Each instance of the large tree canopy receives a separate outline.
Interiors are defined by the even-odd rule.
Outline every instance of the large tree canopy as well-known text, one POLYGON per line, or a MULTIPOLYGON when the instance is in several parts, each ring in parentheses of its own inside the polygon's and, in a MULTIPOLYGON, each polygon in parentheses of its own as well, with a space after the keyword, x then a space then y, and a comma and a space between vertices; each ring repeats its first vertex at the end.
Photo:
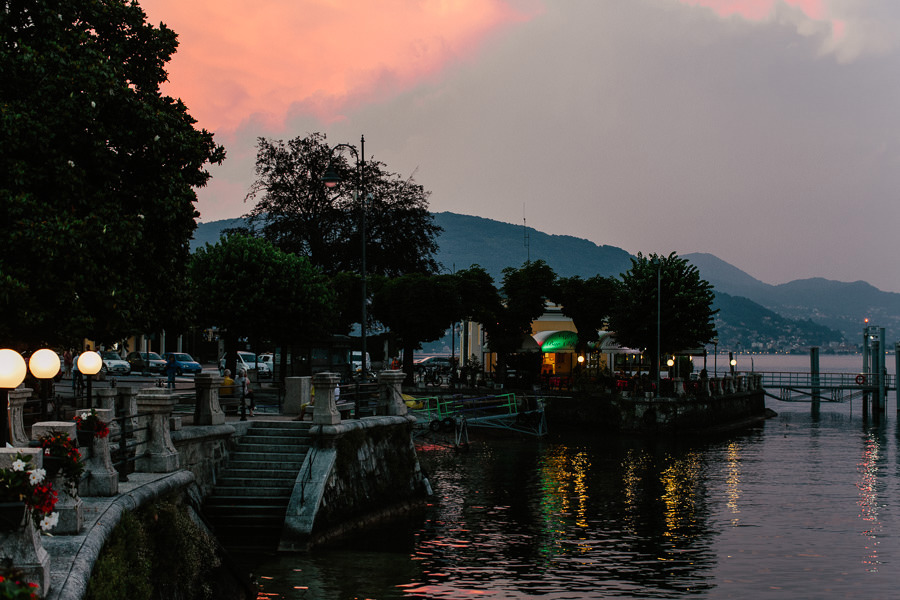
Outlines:
POLYGON ((120 0, 5 0, 0 15, 0 140, 0 252, 0 335, 14 345, 59 344, 85 337, 108 342, 137 331, 145 331, 183 323, 188 311, 185 278, 191 236, 195 226, 195 188, 205 185, 209 175, 204 165, 223 161, 224 151, 207 131, 195 129, 195 121, 180 101, 161 95, 159 86, 167 78, 164 66, 177 47, 176 34, 164 26, 152 27, 137 3, 120 0))
POLYGON ((562 313, 571 319, 578 333, 579 352, 584 352, 588 344, 598 339, 598 332, 608 324, 608 316, 617 298, 618 282, 610 278, 596 275, 587 279, 576 276, 559 279, 556 284, 553 299, 562 306, 562 313))
POLYGON ((717 311, 712 308, 715 295, 712 286, 700 277, 699 270, 685 259, 679 258, 674 252, 666 257, 653 254, 645 256, 638 252, 637 258, 632 258, 632 268, 622 276, 619 298, 610 316, 610 328, 615 332, 617 341, 625 346, 650 350, 654 367, 656 362, 657 330, 659 335, 659 351, 661 355, 703 346, 711 341, 715 335, 714 315, 717 311))
POLYGON ((303 138, 296 138, 288 141, 259 139, 256 167, 257 178, 246 198, 257 202, 249 215, 250 227, 260 230, 261 235, 283 250, 304 256, 329 275, 342 271, 361 272, 361 211, 363 204, 357 197, 359 182, 357 163, 364 157, 363 187, 365 191, 367 272, 391 277, 409 273, 435 273, 439 267, 433 256, 437 250, 436 237, 440 231, 428 209, 427 192, 413 181, 388 172, 383 164, 362 156, 356 157, 350 149, 331 149, 323 134, 315 133, 303 138), (330 165, 344 180, 333 189, 327 189, 321 179, 330 165))

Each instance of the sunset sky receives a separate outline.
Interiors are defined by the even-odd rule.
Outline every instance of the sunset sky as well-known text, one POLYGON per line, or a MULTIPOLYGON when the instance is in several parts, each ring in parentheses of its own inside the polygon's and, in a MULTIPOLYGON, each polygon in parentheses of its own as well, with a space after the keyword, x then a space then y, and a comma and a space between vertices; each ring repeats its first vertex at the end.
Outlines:
POLYGON ((431 210, 475 215, 536 228, 547 233, 572 235, 635 252, 710 252, 769 284, 816 276, 845 281, 864 280, 886 291, 900 292, 900 94, 900 0, 379 0, 139 0, 154 25, 162 21, 179 34, 180 48, 168 67, 170 78, 164 92, 183 99, 194 117, 227 148, 228 157, 198 198, 203 222, 240 216, 253 208, 243 201, 253 179, 257 136, 286 140, 321 130, 331 143, 357 143, 364 133, 367 154, 431 190, 431 210))

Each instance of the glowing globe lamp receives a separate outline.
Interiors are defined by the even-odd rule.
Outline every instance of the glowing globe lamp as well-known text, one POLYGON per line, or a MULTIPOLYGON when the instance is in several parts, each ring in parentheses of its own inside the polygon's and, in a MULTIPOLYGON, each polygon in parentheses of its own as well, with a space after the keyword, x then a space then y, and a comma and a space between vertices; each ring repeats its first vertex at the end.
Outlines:
POLYGON ((26 365, 22 356, 16 351, 9 349, 0 349, 0 402, 3 408, 0 412, 0 447, 5 447, 10 439, 9 424, 9 390, 14 389, 25 380, 26 365))
POLYGON ((37 351, 30 357, 28 365, 31 372, 37 379, 52 379, 60 372, 60 363, 59 356, 52 350, 44 348, 37 351))
POLYGON ((101 369, 103 364, 100 356, 97 352, 91 351, 87 351, 80 354, 77 361, 78 370, 83 374, 88 376, 97 374, 101 369))

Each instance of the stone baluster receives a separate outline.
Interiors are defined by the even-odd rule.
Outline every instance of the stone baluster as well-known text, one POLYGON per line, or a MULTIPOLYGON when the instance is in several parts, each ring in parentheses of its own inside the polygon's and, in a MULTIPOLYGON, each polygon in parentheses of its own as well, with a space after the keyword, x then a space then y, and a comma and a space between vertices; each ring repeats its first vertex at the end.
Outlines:
POLYGON ((110 434, 113 438, 117 437, 120 431, 120 424, 114 420, 116 416, 116 403, 117 393, 116 388, 99 388, 94 391, 98 409, 103 409, 110 410, 112 417, 109 419, 102 419, 108 423, 110 430, 110 434))
POLYGON ((680 377, 675 377, 673 380, 674 384, 675 396, 681 398, 685 396, 686 392, 684 384, 684 378, 680 377))
POLYGON ((746 391, 746 375, 736 375, 736 392, 742 392, 746 391))
POLYGON ((28 445, 29 439, 25 432, 24 425, 24 404, 31 396, 34 391, 30 388, 18 388, 9 391, 9 413, 8 413, 10 432, 9 443, 15 447, 24 447, 28 445))
POLYGON ((723 376, 723 394, 730 394, 734 392, 733 383, 733 378, 729 375, 723 376))
POLYGON ((137 470, 143 472, 163 473, 176 471, 179 466, 179 457, 171 439, 170 432, 169 419, 173 411, 176 401, 175 397, 164 388, 143 388, 137 396, 137 405, 139 414, 149 414, 149 426, 150 430, 146 442, 146 450, 138 449, 137 470))
POLYGON ((339 383, 339 375, 335 373, 319 373, 313 376, 313 382, 316 392, 316 396, 313 413, 313 423, 316 425, 333 425, 341 422, 341 418, 336 406, 335 397, 335 388, 339 383))
POLYGON ((378 414, 390 416, 405 416, 408 412, 408 408, 403 400, 401 387, 405 377, 405 372, 398 370, 387 370, 378 374, 377 379, 379 386, 379 399, 378 414))
MULTIPOLYGON (((83 449, 82 453, 85 460, 85 471, 86 477, 79 486, 79 494, 86 497, 97 496, 104 497, 113 496, 118 493, 118 473, 115 469, 112 462, 108 436, 102 437, 94 436, 90 443, 90 448, 83 449)), ((95 412, 98 418, 107 424, 111 422, 115 415, 113 409, 95 408, 95 412)))
MULTIPOLYGON (((57 503, 54 509, 59 515, 58 523, 53 529, 51 533, 55 534, 78 534, 84 527, 83 502, 78 493, 78 485, 69 485, 64 474, 61 470, 52 480, 53 487, 58 493, 57 503)), ((35 423, 32 428, 32 438, 36 441, 45 435, 53 433, 65 433, 72 441, 76 440, 76 425, 74 421, 48 421, 35 423)))
MULTIPOLYGON (((30 514, 26 511, 23 525, 8 531, 0 530, 0 562, 8 561, 23 573, 23 580, 34 583, 40 586, 38 592, 43 598, 49 590, 50 582, 50 558, 48 552, 43 547, 39 533, 35 527, 30 514)), ((0 448, 0 468, 10 469, 18 454, 31 456, 31 467, 42 467, 43 454, 41 448, 0 448)))
POLYGON ((285 396, 283 408, 283 414, 288 415, 300 415, 303 404, 309 404, 311 400, 311 395, 312 377, 287 377, 285 380, 285 396))
POLYGON ((137 444, 142 444, 146 442, 147 435, 145 431, 138 431, 139 423, 137 403, 137 398, 140 388, 127 386, 119 386, 117 389, 119 400, 120 411, 119 416, 121 426, 129 431, 129 436, 134 437, 137 444))
POLYGON ((225 423, 225 414, 219 403, 219 388, 223 378, 206 373, 195 374, 196 402, 194 417, 194 425, 219 425, 225 423))

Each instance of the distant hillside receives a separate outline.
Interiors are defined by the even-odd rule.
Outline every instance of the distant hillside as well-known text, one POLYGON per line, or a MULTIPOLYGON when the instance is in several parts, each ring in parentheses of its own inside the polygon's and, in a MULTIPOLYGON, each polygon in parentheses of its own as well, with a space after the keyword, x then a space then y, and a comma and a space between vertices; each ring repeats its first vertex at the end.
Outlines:
POLYGON ((842 282, 818 278, 802 279, 779 285, 772 285, 764 283, 710 254, 688 254, 683 256, 699 269, 703 277, 715 287, 717 294, 722 292, 737 296, 743 296, 785 317, 793 319, 808 319, 816 323, 841 331, 847 340, 857 344, 861 340, 865 318, 871 323, 885 328, 888 344, 900 338, 900 294, 882 291, 863 281, 851 282, 842 282))
POLYGON ((473 264, 480 264, 498 283, 502 277, 502 270, 507 267, 520 267, 528 260, 543 260, 560 276, 568 277, 575 276, 589 277, 599 274, 605 276, 617 276, 630 268, 630 254, 619 248, 605 245, 601 246, 587 240, 571 236, 551 235, 530 228, 479 217, 443 212, 434 214, 435 223, 445 230, 438 239, 440 249, 437 259, 449 270, 467 268, 473 264))

